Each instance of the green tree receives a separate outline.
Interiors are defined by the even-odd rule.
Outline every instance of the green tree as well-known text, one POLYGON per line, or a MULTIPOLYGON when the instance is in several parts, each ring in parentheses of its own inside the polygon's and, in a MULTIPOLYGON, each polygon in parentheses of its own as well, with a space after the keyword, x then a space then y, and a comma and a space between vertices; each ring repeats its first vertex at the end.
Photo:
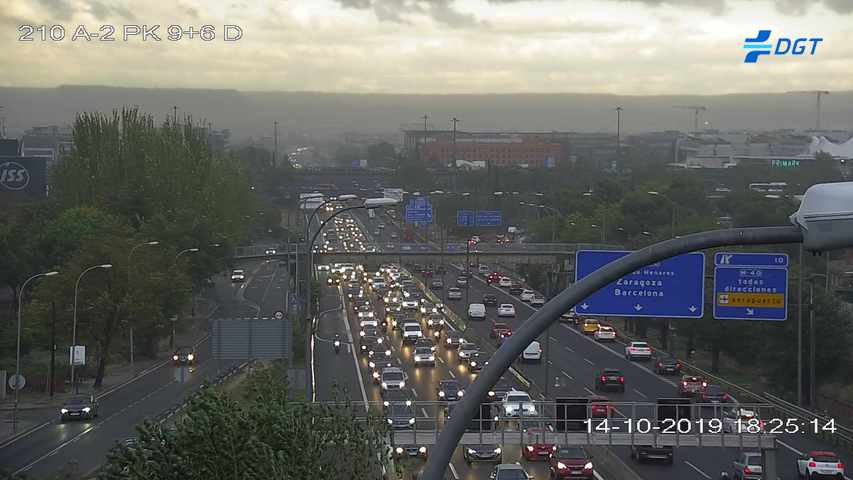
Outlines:
POLYGON ((392 168, 396 166, 398 159, 394 146, 387 142, 381 142, 367 146, 367 155, 368 165, 371 167, 381 167, 392 168))

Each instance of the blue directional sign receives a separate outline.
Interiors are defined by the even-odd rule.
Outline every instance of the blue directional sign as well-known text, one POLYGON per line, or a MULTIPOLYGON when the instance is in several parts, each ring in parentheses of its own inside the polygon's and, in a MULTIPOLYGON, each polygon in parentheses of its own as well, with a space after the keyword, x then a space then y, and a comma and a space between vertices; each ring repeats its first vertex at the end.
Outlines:
MULTIPOLYGON (((595 315, 625 317, 647 317, 702 318, 704 308, 704 253, 696 252, 670 258, 658 263, 644 267, 606 286, 576 305, 574 310, 580 315, 595 315)), ((630 253, 626 251, 607 251, 579 250, 576 256, 575 281, 582 279, 602 267, 630 253)))
POLYGON ((476 226, 500 226, 502 223, 502 214, 500 210, 491 211, 481 210, 476 211, 476 226))
POLYGON ((761 320, 783 321, 787 319, 787 293, 789 257, 784 253, 738 253, 720 252, 715 254, 714 291, 714 302, 713 311, 715 319, 761 320))
POLYGON ((424 224, 432 223, 433 219, 433 211, 432 206, 427 198, 423 197, 417 197, 410 199, 405 208, 405 219, 406 223, 424 224))
POLYGON ((475 210, 457 210, 457 226, 475 226, 475 210))

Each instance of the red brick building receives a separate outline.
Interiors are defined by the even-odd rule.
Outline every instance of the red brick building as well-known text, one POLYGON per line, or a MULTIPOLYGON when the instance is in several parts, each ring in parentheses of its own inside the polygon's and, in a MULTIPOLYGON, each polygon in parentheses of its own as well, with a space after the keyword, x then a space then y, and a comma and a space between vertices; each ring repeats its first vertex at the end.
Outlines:
POLYGON ((406 132, 406 146, 412 151, 417 146, 420 150, 420 158, 426 163, 449 165, 453 163, 454 157, 457 161, 489 163, 497 167, 517 166, 529 168, 552 168, 565 159, 568 151, 564 135, 559 132, 538 133, 534 132, 456 132, 456 140, 454 144, 452 131, 428 131, 426 136, 423 131, 412 130, 406 132))

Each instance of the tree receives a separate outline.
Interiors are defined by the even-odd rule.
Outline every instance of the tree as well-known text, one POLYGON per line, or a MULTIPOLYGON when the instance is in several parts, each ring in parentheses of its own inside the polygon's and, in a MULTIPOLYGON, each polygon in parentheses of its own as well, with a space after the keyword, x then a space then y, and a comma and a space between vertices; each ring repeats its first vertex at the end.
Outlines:
POLYGON ((368 165, 371 167, 381 167, 392 168, 396 166, 398 160, 394 146, 387 142, 381 142, 376 144, 372 144, 367 147, 367 155, 368 165))

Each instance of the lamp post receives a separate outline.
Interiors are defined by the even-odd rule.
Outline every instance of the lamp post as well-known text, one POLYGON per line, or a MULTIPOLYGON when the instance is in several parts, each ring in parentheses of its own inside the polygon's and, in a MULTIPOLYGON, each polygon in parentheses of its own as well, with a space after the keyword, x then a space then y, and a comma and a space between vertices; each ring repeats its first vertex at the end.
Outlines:
MULTIPOLYGON (((131 248, 128 258, 127 265, 128 263, 127 286, 127 299, 128 311, 130 307, 131 288, 130 287, 132 267, 131 261, 134 253, 137 249, 146 246, 156 246, 160 244, 160 242, 155 240, 156 241, 150 241, 138 244, 131 248)), ((134 346, 133 325, 132 321, 129 326, 129 349, 131 371, 135 372, 134 365, 134 346)))
POLYGON ((676 204, 672 200, 672 199, 665 195, 657 191, 648 191, 647 193, 650 195, 660 197, 665 199, 669 203, 671 210, 671 238, 675 238, 674 229, 675 229, 676 213, 676 204))
POLYGON ((809 403, 814 409, 816 400, 816 348, 815 325, 814 302, 814 282, 816 278, 828 276, 826 274, 818 273, 813 273, 808 277, 809 283, 809 398, 809 403))
MULTIPOLYGON (((51 271, 43 273, 37 274, 30 277, 24 281, 18 294, 17 329, 16 365, 16 379, 20 378, 21 337, 22 325, 22 306, 24 294, 27 285, 32 281, 38 278, 57 275, 59 271, 51 271)), ((17 424, 17 415, 19 400, 19 392, 22 386, 18 385, 15 389, 15 397, 13 413, 13 432, 16 428, 17 424)))
MULTIPOLYGON (((175 349, 176 321, 177 316, 172 318, 176 319, 172 321, 172 326, 170 340, 170 349, 175 349)), ((175 264, 177 264, 179 258, 183 255, 187 253, 196 253, 201 249, 195 247, 182 250, 176 254, 174 261, 175 264)), ((191 302, 194 295, 194 290, 192 280, 191 278, 191 302)))
POLYGON ((558 209, 542 204, 537 204, 525 202, 519 202, 520 205, 543 209, 553 212, 552 229, 552 235, 551 242, 554 243, 556 242, 557 225, 557 221, 562 213, 558 209))
MULTIPOLYGON (((601 224, 601 242, 604 243, 606 242, 606 213, 603 209, 602 213, 601 224)), ((581 194, 585 197, 590 198, 594 196, 594 192, 588 191, 581 194)), ((595 228, 595 226, 592 227, 595 228)))
POLYGON ((79 393, 79 387, 76 381, 75 368, 74 353, 76 353, 77 341, 76 335, 77 317, 77 305, 79 285, 84 275, 90 271, 97 269, 111 269, 113 264, 99 264, 87 268, 79 275, 75 284, 74 293, 73 311, 72 336, 71 373, 71 381, 76 393, 79 393))

